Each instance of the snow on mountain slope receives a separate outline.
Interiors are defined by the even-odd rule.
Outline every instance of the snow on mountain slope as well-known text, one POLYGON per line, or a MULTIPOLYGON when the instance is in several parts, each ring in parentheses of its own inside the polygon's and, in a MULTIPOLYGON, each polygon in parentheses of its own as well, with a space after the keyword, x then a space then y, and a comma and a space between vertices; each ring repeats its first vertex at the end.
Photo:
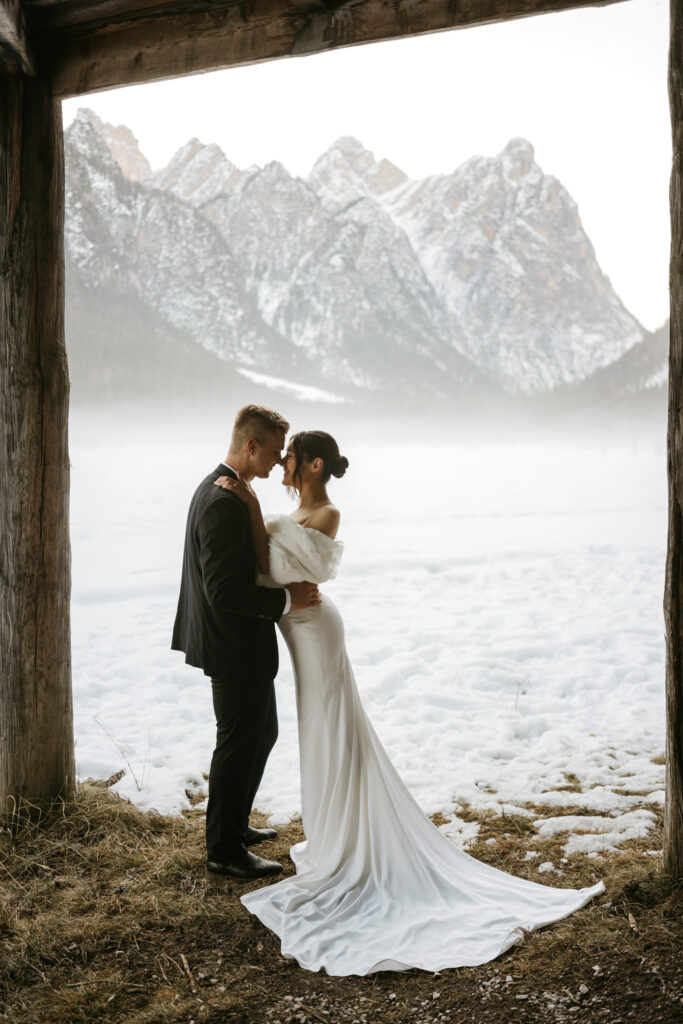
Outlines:
POLYGON ((477 377, 476 368, 453 347, 450 323, 405 234, 380 206, 368 199, 356 202, 336 215, 329 215, 307 183, 290 175, 281 164, 272 163, 249 177, 232 196, 222 195, 202 209, 229 241, 265 320, 305 353, 325 379, 339 379, 360 387, 392 386, 410 390, 430 388, 442 391, 464 383, 471 384, 477 377))
POLYGON ((65 244, 69 267, 90 287, 106 286, 133 291, 174 327, 188 333, 208 349, 223 357, 253 366, 266 357, 282 368, 291 364, 288 341, 275 335, 260 315, 253 299, 246 292, 238 263, 215 228, 194 209, 171 194, 125 179, 105 142, 87 118, 78 117, 66 134, 65 148, 68 171, 67 182, 65 244))
POLYGON ((533 147, 524 139, 512 139, 497 158, 474 157, 453 173, 406 184, 384 197, 384 203, 408 235, 428 277, 458 327, 464 352, 507 391, 528 393, 550 390, 561 384, 579 381, 616 359, 645 336, 641 325, 628 313, 597 264, 593 248, 582 227, 575 202, 556 178, 544 174, 534 160, 533 147))
POLYGON ((222 150, 216 145, 204 145, 194 137, 176 153, 166 168, 155 172, 151 179, 151 183, 154 187, 171 193, 195 206, 199 206, 220 194, 233 191, 238 185, 245 172, 241 171, 227 159, 222 150))
POLYGON ((335 142, 316 162, 307 180, 312 189, 316 192, 325 206, 334 213, 362 196, 379 197, 408 181, 407 174, 385 159, 376 162, 373 154, 364 148, 358 140, 352 137, 342 137, 335 142))
POLYGON ((323 386, 336 382, 354 388, 446 395, 485 389, 532 396, 579 384, 641 343, 646 333, 619 300, 600 268, 574 202, 558 180, 540 170, 529 141, 514 138, 496 157, 473 157, 455 171, 414 182, 387 160, 378 160, 354 138, 342 138, 320 156, 307 180, 293 176, 278 162, 241 171, 217 147, 190 140, 162 171, 148 172, 133 136, 82 111, 67 132, 67 254, 70 267, 91 287, 131 289, 163 319, 223 358, 258 371, 323 386))
POLYGON ((120 168, 123 174, 128 180, 141 182, 146 181, 152 176, 152 170, 148 160, 141 151, 137 140, 129 128, 123 125, 114 126, 101 120, 93 111, 87 108, 80 108, 78 114, 79 120, 86 120, 104 140, 111 155, 120 168))

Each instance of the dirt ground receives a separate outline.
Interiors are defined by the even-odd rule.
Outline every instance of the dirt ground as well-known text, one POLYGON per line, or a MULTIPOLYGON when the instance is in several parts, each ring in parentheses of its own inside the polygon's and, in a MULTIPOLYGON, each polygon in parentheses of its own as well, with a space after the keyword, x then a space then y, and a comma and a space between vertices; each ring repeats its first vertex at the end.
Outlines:
MULTIPOLYGON (((501 1024, 509 1022, 600 1022, 604 1024, 683 1023, 683 885, 664 875, 661 858, 644 852, 661 847, 661 834, 651 833, 597 859, 575 854, 562 864, 563 876, 537 875, 540 861, 561 862, 563 837, 540 841, 527 818, 462 810, 462 815, 480 823, 479 837, 467 852, 500 868, 549 884, 578 887, 603 879, 607 892, 564 921, 533 933, 489 965, 430 973, 419 971, 378 973, 365 978, 334 978, 305 971, 280 955, 278 940, 242 907, 238 896, 254 885, 206 879, 203 822, 198 812, 179 819, 142 813, 111 793, 104 782, 81 785, 73 803, 56 805, 41 815, 29 808, 2 822, 0 833, 0 1019, 17 1024, 89 1024, 96 1022, 212 1024, 289 1024, 322 1021, 349 1024, 501 1024), (524 860, 528 849, 540 851, 540 859, 524 860)), ((302 837, 300 823, 294 823, 259 850, 293 868, 286 851, 302 837)), ((575 807, 538 809, 540 814, 582 813, 579 792, 575 807)))

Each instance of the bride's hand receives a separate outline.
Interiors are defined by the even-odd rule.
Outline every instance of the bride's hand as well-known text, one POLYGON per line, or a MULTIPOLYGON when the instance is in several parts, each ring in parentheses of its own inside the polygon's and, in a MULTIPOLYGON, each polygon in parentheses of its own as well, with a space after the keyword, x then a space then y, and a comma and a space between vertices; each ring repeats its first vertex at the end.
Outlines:
POLYGON ((228 476, 221 476, 214 482, 216 486, 220 486, 236 495, 245 505, 259 504, 257 496, 248 482, 239 477, 237 480, 228 476))

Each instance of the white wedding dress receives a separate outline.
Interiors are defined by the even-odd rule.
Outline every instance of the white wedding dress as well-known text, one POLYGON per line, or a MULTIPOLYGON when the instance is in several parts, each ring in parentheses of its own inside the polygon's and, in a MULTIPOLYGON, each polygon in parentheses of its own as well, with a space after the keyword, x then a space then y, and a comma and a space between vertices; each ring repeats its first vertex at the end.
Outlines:
MULTIPOLYGON (((303 829, 307 839, 290 849, 297 875, 245 894, 241 902, 281 939, 282 953, 307 969, 342 976, 416 967, 430 971, 481 964, 492 960, 532 930, 565 917, 605 890, 602 882, 580 890, 555 888, 521 879, 480 862, 455 847, 427 818, 401 781, 364 712, 345 648, 343 623, 335 604, 324 595, 319 608, 289 613, 279 623, 290 652, 295 674, 299 734, 303 829)), ((268 517, 271 577, 260 581, 280 585, 303 579, 320 584, 335 575, 344 546, 313 529, 302 527, 286 516, 268 517)))

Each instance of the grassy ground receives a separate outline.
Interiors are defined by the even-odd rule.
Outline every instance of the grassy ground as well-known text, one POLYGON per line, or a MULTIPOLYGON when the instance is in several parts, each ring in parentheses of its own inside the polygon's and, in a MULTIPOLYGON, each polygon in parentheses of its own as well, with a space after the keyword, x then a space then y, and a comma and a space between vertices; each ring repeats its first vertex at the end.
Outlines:
MULTIPOLYGON (((203 822, 197 813, 178 819, 143 813, 113 795, 104 784, 83 784, 74 802, 55 806, 37 822, 35 812, 4 821, 0 836, 0 1019, 17 1024, 89 1024, 96 1022, 214 1024, 233 1022, 280 1024, 327 1021, 349 1024, 479 1024, 517 1022, 594 1021, 609 1024, 676 1022, 683 1021, 683 886, 664 876, 660 859, 643 851, 661 846, 661 834, 626 843, 622 852, 595 859, 573 854, 563 866, 563 878, 536 872, 540 861, 560 862, 562 837, 539 842, 527 818, 466 811, 463 816, 480 822, 479 837, 468 852, 507 871, 550 884, 579 887, 604 879, 607 893, 564 921, 530 935, 490 965, 431 973, 415 971, 339 979, 304 971, 280 955, 277 939, 244 910, 238 897, 250 885, 207 881, 204 870, 203 822), (540 859, 524 860, 530 848, 540 851, 540 859)), ((283 861, 292 872, 286 850, 302 837, 300 824, 292 824, 260 852, 283 861)), ((581 813, 579 792, 575 808, 539 808, 539 815, 581 813)))

